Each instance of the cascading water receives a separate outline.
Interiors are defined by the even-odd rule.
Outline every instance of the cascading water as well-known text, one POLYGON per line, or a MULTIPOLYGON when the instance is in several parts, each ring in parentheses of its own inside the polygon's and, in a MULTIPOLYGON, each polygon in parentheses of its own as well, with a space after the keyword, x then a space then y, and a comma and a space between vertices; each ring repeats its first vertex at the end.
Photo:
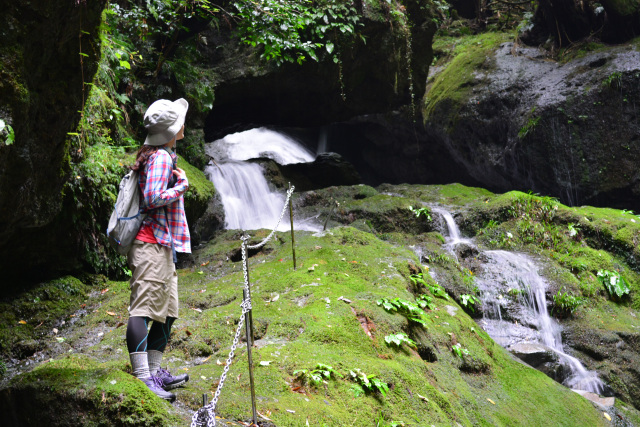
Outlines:
MULTIPOLYGON (((205 173, 214 184, 224 206, 225 218, 225 228, 232 229, 253 230, 263 228, 272 228, 276 225, 285 202, 285 195, 270 189, 267 181, 264 176, 262 166, 244 161, 256 158, 270 158, 282 165, 293 163, 312 162, 315 156, 294 140, 277 132, 261 128, 247 131, 229 135, 222 139, 206 144, 205 149, 208 154, 215 159, 216 164, 205 167, 205 173)), ((311 220, 296 221, 295 229, 317 231, 321 228, 311 220)), ((283 221, 278 228, 283 231, 289 228, 288 221, 283 221)))
MULTIPOLYGON (((477 275, 475 282, 482 294, 482 307, 483 313, 482 326, 497 343, 506 348, 518 343, 539 343, 543 344, 558 355, 559 362, 568 367, 571 373, 564 381, 564 385, 570 388, 601 394, 604 389, 604 384, 597 376, 596 372, 586 370, 579 360, 564 352, 561 336, 561 327, 548 313, 545 295, 546 283, 538 273, 534 261, 526 255, 499 250, 482 252, 482 257, 485 261, 482 272, 477 275), (503 319, 502 313, 509 310, 516 311, 520 322, 507 321, 503 319), (511 301, 507 296, 517 295, 521 304, 509 307, 511 301)), ((450 213, 443 209, 433 208, 433 211, 443 216, 447 225, 450 236, 446 243, 450 248, 460 243, 470 243, 469 239, 462 239, 458 228, 450 213)))
POLYGON ((483 273, 478 275, 476 284, 482 293, 484 319, 483 326, 490 336, 500 344, 507 347, 518 342, 540 342, 555 352, 559 357, 559 361, 568 367, 572 374, 563 382, 568 387, 602 394, 604 385, 595 372, 586 370, 580 361, 564 352, 561 335, 561 326, 549 315, 545 296, 546 284, 544 280, 537 272, 534 263, 527 255, 497 250, 483 252, 487 259, 483 273), (520 296, 520 325, 502 319, 501 312, 507 300, 505 296, 506 292, 520 296), (532 325, 537 329, 529 328, 523 324, 532 325))
POLYGON ((463 238, 461 236, 459 229, 456 224, 454 219, 450 213, 444 209, 436 207, 432 207, 431 211, 437 213, 442 216, 447 226, 448 232, 448 237, 445 246, 448 251, 458 258, 454 251, 455 246, 463 243, 468 244, 472 244, 471 239, 463 238))

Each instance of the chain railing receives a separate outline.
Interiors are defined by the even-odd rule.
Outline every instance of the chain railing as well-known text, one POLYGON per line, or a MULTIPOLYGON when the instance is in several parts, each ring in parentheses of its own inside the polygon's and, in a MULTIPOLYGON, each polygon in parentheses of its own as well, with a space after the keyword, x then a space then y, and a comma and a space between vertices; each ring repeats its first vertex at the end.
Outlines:
MULTIPOLYGON (((219 381, 217 389, 211 402, 205 405, 193 414, 191 423, 191 427, 199 427, 203 426, 212 427, 216 427, 215 411, 227 374, 231 366, 245 319, 252 310, 248 272, 247 249, 258 249, 265 245, 274 235, 286 211, 287 206, 295 187, 291 186, 287 192, 287 196, 279 219, 276 225, 269 235, 264 240, 257 244, 250 246, 246 244, 250 237, 243 232, 241 247, 243 270, 244 285, 243 300, 241 304, 242 312, 234 338, 229 355, 219 381)), ((247 346, 251 345, 248 338, 247 346)))

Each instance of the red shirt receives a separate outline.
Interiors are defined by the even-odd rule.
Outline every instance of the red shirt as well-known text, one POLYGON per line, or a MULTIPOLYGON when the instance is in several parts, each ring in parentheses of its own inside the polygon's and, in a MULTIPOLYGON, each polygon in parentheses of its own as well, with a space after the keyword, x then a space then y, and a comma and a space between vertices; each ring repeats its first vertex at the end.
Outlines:
POLYGON ((148 224, 144 224, 140 229, 138 234, 136 236, 136 240, 139 240, 144 242, 149 243, 157 244, 158 242, 154 235, 152 226, 148 224))

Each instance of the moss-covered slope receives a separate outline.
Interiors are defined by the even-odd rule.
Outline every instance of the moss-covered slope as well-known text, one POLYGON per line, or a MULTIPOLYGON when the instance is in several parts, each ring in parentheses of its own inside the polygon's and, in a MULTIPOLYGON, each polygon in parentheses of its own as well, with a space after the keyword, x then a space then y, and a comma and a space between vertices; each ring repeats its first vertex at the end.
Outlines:
MULTIPOLYGON (((334 227, 322 233, 299 232, 295 235, 297 267, 294 271, 290 235, 283 232, 261 249, 249 252, 255 343, 253 357, 258 412, 277 426, 319 425, 335 426, 407 425, 548 425, 550 418, 558 425, 607 425, 605 415, 588 401, 535 370, 515 361, 502 347, 498 346, 454 299, 439 291, 440 285, 448 286, 454 276, 464 284, 464 267, 446 259, 439 248, 439 233, 427 230, 410 235, 391 229, 370 221, 369 232, 350 227, 334 227), (433 254, 427 267, 405 244, 422 246, 433 254), (403 332, 416 346, 388 344, 386 338, 403 332), (367 391, 350 373, 380 380, 367 391), (416 305, 423 294, 429 305, 407 317, 405 309, 416 305), (428 268, 439 271, 439 284, 426 273, 428 268), (396 301, 398 311, 385 311, 385 303, 396 301), (315 384, 311 373, 327 373, 315 384), (424 283, 410 280, 423 272, 424 283), (444 265, 452 267, 446 275, 444 265)), ((12 304, 3 307, 13 314, 11 328, 31 327, 33 335, 42 328, 42 338, 49 346, 23 361, 49 360, 26 374, 16 376, 0 392, 13 409, 0 411, 10 423, 18 419, 26 424, 34 401, 86 418, 85 425, 98 425, 106 419, 114 425, 145 425, 156 420, 163 425, 189 424, 191 413, 202 405, 202 395, 215 393, 240 318, 243 277, 239 252, 239 232, 224 232, 194 254, 195 267, 180 270, 181 319, 176 323, 165 361, 171 369, 189 373, 191 379, 186 387, 177 390, 178 402, 173 405, 160 401, 124 372, 130 370, 124 340, 128 301, 127 282, 106 282, 82 285, 81 298, 54 316, 67 322, 54 324, 24 310, 18 315, 12 304), (18 398, 28 394, 32 400, 18 398)), ((384 218, 380 211, 396 212, 403 204, 424 202, 451 205, 466 218, 466 230, 494 234, 514 221, 503 215, 522 195, 495 196, 487 191, 459 186, 399 186, 383 188, 385 196, 374 189, 354 187, 361 196, 350 204, 343 200, 344 216, 370 211, 373 218, 384 218), (497 224, 489 227, 483 222, 492 220, 497 224), (394 200, 384 203, 383 196, 394 200)), ((246 347, 241 340, 219 401, 217 414, 231 420, 250 420, 251 406, 246 347)), ((576 319, 590 319, 606 307, 619 307, 597 292, 594 301, 575 312, 576 319)), ((15 342, 1 349, 11 375, 17 368, 8 357, 15 342)), ((634 299, 637 287, 634 274, 627 274, 634 299)), ((266 231, 254 232, 250 245, 267 235, 266 231)), ((36 294, 26 294, 17 301, 29 302, 36 294)), ((608 320, 602 327, 621 328, 608 320)))

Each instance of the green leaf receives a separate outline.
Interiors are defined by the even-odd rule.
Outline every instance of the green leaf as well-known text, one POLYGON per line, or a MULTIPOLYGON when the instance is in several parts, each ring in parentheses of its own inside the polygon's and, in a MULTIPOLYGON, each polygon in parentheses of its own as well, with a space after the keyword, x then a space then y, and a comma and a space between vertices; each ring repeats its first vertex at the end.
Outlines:
POLYGON ((330 54, 333 52, 334 48, 334 44, 330 42, 327 42, 326 47, 327 52, 330 54))
POLYGON ((311 58, 312 58, 316 61, 318 61, 318 57, 317 56, 313 50, 309 49, 307 52, 311 58))
POLYGON ((131 69, 130 63, 127 61, 120 60, 119 63, 120 66, 126 69, 131 69))

